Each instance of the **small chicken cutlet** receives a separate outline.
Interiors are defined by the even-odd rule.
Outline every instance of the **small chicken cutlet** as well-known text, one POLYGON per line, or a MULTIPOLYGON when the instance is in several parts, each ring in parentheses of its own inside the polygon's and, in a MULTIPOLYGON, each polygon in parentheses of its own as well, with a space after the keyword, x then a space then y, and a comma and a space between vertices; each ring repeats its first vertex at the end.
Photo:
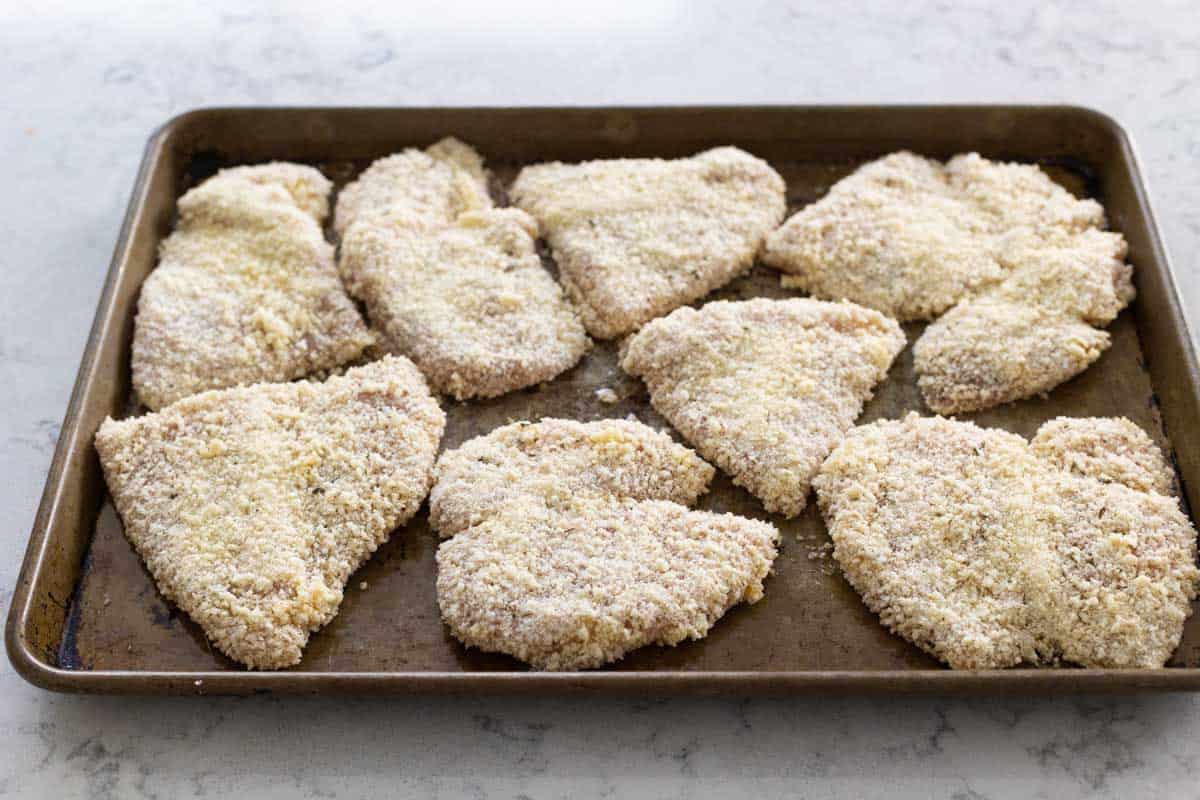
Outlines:
POLYGON ((160 412, 120 421, 105 420, 95 439, 107 483, 128 538, 143 559, 163 595, 195 620, 221 652, 253 669, 273 669, 297 664, 311 632, 328 623, 338 612, 347 578, 395 529, 414 515, 427 493, 445 418, 416 367, 405 359, 391 356, 320 383, 263 384, 202 393, 179 401, 160 412))
POLYGON ((868 164, 836 184, 825 197, 802 210, 768 238, 763 261, 784 272, 783 283, 826 299, 849 299, 904 320, 941 318, 917 341, 916 366, 926 404, 937 413, 969 412, 1042 393, 1083 371, 1108 347, 1109 337, 1102 330, 1134 296, 1122 236, 1099 230, 1106 224, 1102 207, 1091 199, 1077 199, 1035 166, 992 162, 973 154, 957 156, 945 164, 901 151, 868 164))
POLYGON ((951 414, 975 411, 1046 392, 1087 369, 1110 345, 1110 335, 1099 327, 1108 325, 1134 297, 1130 266, 1124 262, 1126 246, 1121 235, 1093 230, 1069 238, 1057 246, 1017 244, 999 259, 1006 264, 1007 276, 999 283, 962 302, 927 327, 914 346, 914 363, 925 404, 938 413, 951 414))
POLYGON ((684 307, 646 325, 628 342, 621 367, 646 381, 652 405, 694 446, 760 500, 768 510, 793 517, 805 507, 811 479, 827 455, 849 430, 906 341, 897 322, 875 311, 852 304, 803 299, 778 300, 756 299, 742 302, 711 302, 698 310, 684 307))
POLYGON ((968 423, 910 415, 904 420, 879 422, 854 429, 823 465, 814 483, 843 574, 887 627, 957 669, 982 669, 1065 661, 1089 667, 1161 668, 1178 645, 1196 588, 1196 532, 1176 499, 1165 493, 1171 478, 1164 458, 1147 435, 1125 419, 1059 419, 1044 424, 1031 443, 1013 434, 968 423))
POLYGON ((381 348, 412 358, 435 390, 460 399, 493 397, 553 378, 577 363, 591 345, 578 316, 536 253, 537 223, 520 209, 492 209, 483 181, 482 160, 467 145, 447 139, 424 152, 410 150, 377 162, 339 198, 339 220, 348 221, 342 240, 340 271, 350 293, 364 301, 373 326, 381 333, 381 348))
POLYGON ((539 669, 567 670, 597 667, 646 644, 674 645, 686 639, 700 639, 733 604, 758 601, 777 552, 778 531, 769 524, 732 515, 693 511, 685 507, 706 490, 714 470, 694 453, 638 422, 612 420, 588 423, 549 419, 536 423, 516 423, 470 441, 440 457, 431 499, 431 523, 443 536, 453 536, 438 547, 437 597, 442 616, 453 635, 469 647, 512 655, 539 669))
POLYGON ((161 245, 159 264, 144 282, 139 300, 132 347, 132 379, 139 400, 152 410, 161 408, 181 398, 210 389, 268 381, 287 381, 353 361, 374 341, 338 278, 332 246, 323 239, 321 224, 328 212, 329 181, 312 167, 273 162, 267 165, 226 169, 186 193, 178 202, 179 220, 175 230, 161 245))
POLYGON ((780 223, 786 210, 783 179, 767 163, 733 147, 721 147, 682 160, 626 159, 592 161, 574 165, 551 163, 523 168, 510 192, 516 204, 536 218, 558 265, 560 278, 570 298, 579 306, 584 324, 592 335, 603 340, 620 336, 727 283, 752 265, 766 235, 780 223))

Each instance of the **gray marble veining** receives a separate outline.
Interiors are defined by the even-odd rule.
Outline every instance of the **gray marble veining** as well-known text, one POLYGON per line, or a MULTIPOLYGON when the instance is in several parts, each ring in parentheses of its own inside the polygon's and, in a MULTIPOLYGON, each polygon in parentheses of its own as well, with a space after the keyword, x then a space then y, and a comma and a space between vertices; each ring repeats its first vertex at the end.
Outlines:
MULTIPOLYGON (((0 601, 5 609, 144 139, 161 121, 192 106, 221 104, 545 104, 759 102, 1068 102, 1094 106, 1122 120, 1137 141, 1189 314, 1200 312, 1200 188, 1200 16, 1194 2, 960 3, 874 2, 854 11, 833 3, 688 3, 665 0, 571 5, 539 0, 358 5, 211 0, 204 3, 0 4, 1 152, 10 189, 0 195, 7 236, 0 281, 0 540, 0 601)), ((371 797, 393 793, 440 797, 727 796, 1045 798, 1196 796, 1200 700, 1187 695, 1128 698, 952 699, 936 698, 670 699, 221 699, 212 701, 62 697, 29 688, 5 662, 0 671, 0 795, 84 797, 371 797)))

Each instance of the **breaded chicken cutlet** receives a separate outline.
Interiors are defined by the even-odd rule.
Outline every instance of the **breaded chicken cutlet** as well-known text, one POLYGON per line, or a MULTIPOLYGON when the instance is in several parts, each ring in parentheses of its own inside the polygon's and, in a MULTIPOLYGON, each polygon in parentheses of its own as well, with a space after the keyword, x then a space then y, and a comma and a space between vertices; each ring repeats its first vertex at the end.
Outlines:
POLYGON ((411 357, 437 391, 462 399, 493 397, 550 379, 577 363, 591 345, 578 316, 540 260, 535 248, 536 222, 518 209, 492 209, 481 159, 468 145, 445 139, 424 152, 409 150, 376 162, 338 198, 338 221, 344 225, 340 264, 341 275, 351 294, 363 300, 373 326, 382 333, 382 349, 411 357))
POLYGON ((447 539, 438 549, 437 597, 442 617, 453 635, 469 647, 510 654, 539 669, 567 670, 597 667, 646 644, 674 645, 686 639, 700 639, 733 604, 758 601, 777 552, 778 532, 772 525, 732 515, 693 511, 685 507, 706 490, 714 470, 694 453, 640 423, 616 420, 587 423, 549 419, 506 426, 446 453, 439 459, 431 502, 431 524, 447 539))
POLYGON ((109 489, 128 536, 164 595, 196 621, 221 652, 251 668, 272 669, 297 664, 310 634, 336 616, 348 577, 395 529, 415 514, 427 492, 445 418, 416 367, 406 359, 391 356, 320 383, 263 384, 202 393, 184 399, 159 412, 120 421, 105 420, 95 439, 109 489))
POLYGON ((763 260, 784 273, 782 285, 803 289, 820 298, 852 300, 903 320, 932 319, 946 312, 918 341, 916 366, 925 403, 938 413, 968 412, 1042 393, 1081 372, 1109 346, 1109 335, 1094 328, 1106 326, 1134 296, 1122 236, 1099 230, 1106 224, 1102 207, 1093 200, 1075 198, 1035 166, 993 162, 974 154, 960 155, 943 164, 902 151, 867 164, 833 186, 826 196, 797 213, 767 239, 763 260))
POLYGON ((767 510, 794 517, 804 509, 813 474, 852 424, 906 342, 898 323, 878 312, 850 303, 833 303, 807 299, 773 300, 762 298, 739 302, 712 301, 698 310, 684 307, 643 327, 628 343, 620 365, 646 382, 653 407, 705 456, 762 501, 767 510))
POLYGON ((729 282, 751 266, 767 234, 781 221, 786 210, 783 179, 765 162, 733 147, 720 147, 689 158, 600 160, 571 165, 553 163, 524 167, 510 191, 515 204, 535 217, 558 265, 560 279, 581 313, 584 324, 592 335, 603 340, 620 336, 729 282))
POLYGON ((940 418, 920 418, 913 413, 903 420, 879 422, 854 429, 823 465, 814 483, 843 574, 887 627, 957 669, 980 669, 1065 661, 1089 667, 1161 668, 1177 646, 1196 591, 1196 532, 1176 500, 1163 491, 1171 484, 1169 467, 1149 437, 1128 420, 1060 418, 1044 424, 1030 443, 1012 433, 940 418))
POLYGON ((161 245, 159 264, 144 282, 139 299, 132 348, 132 374, 135 391, 143 405, 156 410, 189 395, 211 389, 268 381, 287 381, 353 361, 374 341, 338 278, 332 246, 323 239, 321 224, 328 212, 329 181, 313 168, 297 164, 273 163, 264 165, 226 169, 186 193, 178 202, 179 220, 175 230, 161 245))

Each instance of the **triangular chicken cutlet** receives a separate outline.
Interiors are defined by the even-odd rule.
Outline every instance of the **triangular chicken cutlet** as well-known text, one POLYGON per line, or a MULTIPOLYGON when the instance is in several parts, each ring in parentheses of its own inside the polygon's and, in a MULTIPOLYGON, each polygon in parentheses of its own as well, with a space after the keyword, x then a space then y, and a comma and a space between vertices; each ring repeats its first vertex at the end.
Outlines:
POLYGON ((157 413, 119 421, 105 420, 95 439, 111 495, 124 524, 125 534, 145 561, 162 594, 196 621, 222 653, 254 669, 282 668, 298 662, 311 632, 328 623, 337 613, 348 577, 392 532, 416 512, 427 492, 445 418, 416 367, 403 358, 389 357, 319 383, 264 384, 202 393, 182 400, 157 413))
POLYGON ((786 210, 784 180, 765 162, 733 147, 720 147, 689 158, 599 160, 572 165, 552 163, 523 168, 510 192, 515 204, 535 217, 558 265, 560 278, 571 299, 579 306, 585 326, 593 336, 606 340, 629 332, 652 319, 700 298, 750 268, 766 235, 780 222, 786 210))
POLYGON ((531 217, 516 209, 492 209, 481 158, 468 146, 455 140, 444 140, 424 151, 410 150, 377 161, 338 197, 338 220, 343 232, 340 271, 349 292, 364 302, 373 326, 380 332, 382 349, 411 357, 437 391, 462 399, 493 397, 551 379, 577 363, 591 344, 576 313, 536 252, 537 225, 531 217))
POLYGON ((290 380, 353 361, 374 341, 338 278, 332 246, 324 240, 321 225, 328 211, 329 181, 313 168, 297 164, 275 163, 225 169, 181 197, 177 228, 161 245, 159 265, 144 282, 139 300, 132 349, 133 384, 141 403, 154 410, 183 397, 210 389, 268 381, 290 380))
POLYGON ((1126 419, 1060 419, 1045 423, 1030 444, 1017 435, 958 421, 909 415, 905 420, 882 421, 854 429, 824 463, 814 483, 842 572, 885 626, 957 669, 980 669, 1065 661, 1089 667, 1160 668, 1178 645, 1196 590, 1196 532, 1176 499, 1165 492, 1171 484, 1169 467, 1149 437, 1126 419))
POLYGON ((756 299, 739 302, 717 301, 697 309, 683 308, 647 325, 627 343, 621 367, 646 381, 653 407, 703 454, 759 499, 768 510, 793 517, 805 507, 811 479, 826 456, 848 431, 906 341, 896 321, 851 303, 832 303, 808 299, 773 300, 756 299))
POLYGON ((510 654, 540 669, 565 670, 595 667, 620 658, 629 651, 649 644, 674 645, 686 639, 700 639, 733 604, 758 601, 777 552, 778 532, 772 525, 732 515, 693 511, 686 507, 705 491, 714 471, 693 452, 636 421, 609 420, 587 423, 550 419, 506 426, 441 456, 431 499, 431 523, 443 536, 453 536, 439 546, 437 592, 441 613, 452 634, 469 647, 510 654))

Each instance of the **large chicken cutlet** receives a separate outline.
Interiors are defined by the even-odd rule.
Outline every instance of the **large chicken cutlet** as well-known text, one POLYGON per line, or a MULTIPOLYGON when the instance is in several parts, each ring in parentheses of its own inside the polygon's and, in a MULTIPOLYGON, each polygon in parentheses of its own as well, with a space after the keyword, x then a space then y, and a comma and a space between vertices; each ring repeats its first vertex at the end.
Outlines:
POLYGON ((854 422, 906 341, 897 322, 875 311, 852 304, 803 299, 778 300, 756 299, 742 302, 711 302, 698 310, 685 307, 647 325, 628 342, 621 367, 646 381, 652 405, 703 454, 759 499, 768 510, 793 517, 805 508, 811 480, 821 463, 854 422))
POLYGON ((493 397, 553 378, 577 363, 591 345, 578 316, 540 260, 535 247, 537 228, 533 219, 517 209, 493 209, 486 193, 481 158, 465 144, 447 139, 422 152, 413 149, 377 162, 338 199, 338 219, 345 224, 339 269, 350 293, 364 301, 372 323, 381 335, 381 349, 407 356, 417 364, 435 390, 460 399, 493 397))
POLYGON ((979 669, 1064 661, 1091 667, 1134 668, 1162 667, 1178 644, 1196 592, 1196 532, 1176 500, 1163 491, 1171 484, 1164 459, 1147 435, 1127 420, 1061 418, 1044 424, 1030 444, 1015 434, 955 421, 910 415, 904 420, 878 422, 854 429, 823 465, 814 483, 843 574, 887 627, 957 669, 979 669))
POLYGON ((727 283, 751 266, 767 234, 780 222, 785 212, 784 181, 767 163, 733 147, 722 147, 681 159, 613 159, 570 165, 559 163, 541 164, 524 168, 510 190, 515 203, 536 218, 557 263, 562 282, 592 335, 603 340, 620 336, 727 283))
POLYGON ((221 652, 251 668, 270 669, 297 664, 311 632, 328 623, 337 613, 348 577, 395 529, 415 514, 428 490, 445 418, 414 364, 391 356, 321 383, 264 384, 202 393, 179 401, 160 412, 120 421, 105 420, 95 439, 109 489, 129 539, 143 559, 163 595, 195 620, 221 652))
POLYGON ((178 202, 179 220, 175 230, 161 245, 159 264, 144 282, 139 300, 132 349, 132 381, 140 402, 153 410, 204 390, 267 381, 290 380, 353 361, 374 341, 337 277, 332 246, 325 241, 320 226, 328 211, 329 181, 313 168, 297 164, 273 163, 264 165, 226 169, 186 193, 178 202))
POLYGON ((674 645, 686 639, 700 639, 733 604, 758 601, 777 552, 778 531, 769 524, 732 515, 692 511, 685 506, 705 491, 713 469, 692 452, 640 423, 610 420, 590 423, 545 420, 506 426, 441 456, 431 500, 431 523, 444 536, 453 536, 438 547, 437 597, 442 616, 453 635, 469 647, 510 654, 540 669, 567 670, 600 666, 646 644, 674 645))

